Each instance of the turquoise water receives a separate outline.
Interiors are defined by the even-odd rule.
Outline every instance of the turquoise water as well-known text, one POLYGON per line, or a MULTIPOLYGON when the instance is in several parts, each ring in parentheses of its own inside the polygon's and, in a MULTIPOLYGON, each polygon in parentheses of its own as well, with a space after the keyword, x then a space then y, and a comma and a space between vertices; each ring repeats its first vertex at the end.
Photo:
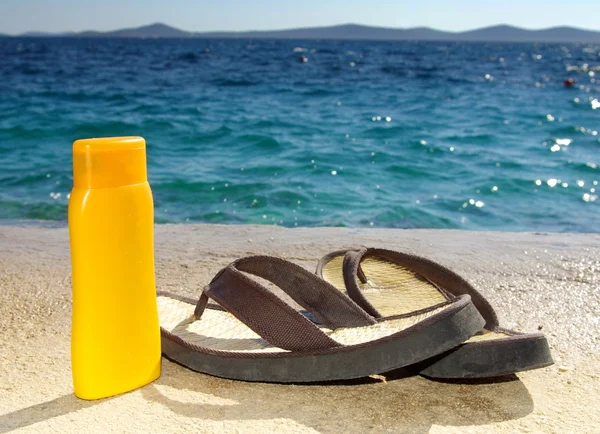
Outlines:
POLYGON ((71 143, 78 138, 118 135, 142 135, 148 142, 149 176, 155 199, 156 220, 160 222, 255 223, 289 226, 317 226, 451 228, 496 230, 600 232, 600 45, 397 42, 197 40, 89 40, 0 38, 0 222, 29 219, 65 221, 71 178, 71 143), (563 79, 573 77, 577 86, 565 89, 563 79))

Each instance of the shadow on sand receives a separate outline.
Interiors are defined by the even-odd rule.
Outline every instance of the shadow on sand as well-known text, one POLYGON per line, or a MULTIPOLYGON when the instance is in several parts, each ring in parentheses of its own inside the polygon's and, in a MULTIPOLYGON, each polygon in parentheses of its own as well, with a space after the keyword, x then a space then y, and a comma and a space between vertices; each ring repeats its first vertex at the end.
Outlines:
POLYGON ((176 414, 198 419, 215 421, 288 419, 321 432, 363 432, 367 430, 382 430, 420 432, 428 432, 432 425, 453 426, 482 425, 521 418, 533 411, 533 401, 524 384, 514 375, 499 378, 491 381, 445 382, 431 381, 399 369, 385 375, 386 381, 370 378, 305 385, 299 384, 290 385, 257 383, 226 380, 196 373, 166 360, 163 364, 163 376, 158 380, 140 391, 145 400, 162 404, 176 414), (183 391, 185 398, 180 400, 183 391))
MULTIPOLYGON (((452 426, 483 425, 524 417, 533 410, 532 398, 523 383, 514 375, 486 382, 472 381, 465 383, 431 381, 401 370, 385 374, 386 381, 372 378, 322 383, 286 385, 233 381, 196 373, 164 359, 161 378, 137 391, 146 401, 159 404, 176 414, 194 419, 216 421, 252 421, 286 419, 321 432, 356 432, 389 430, 393 432, 428 432, 432 425, 452 426)), ((108 400, 83 401, 70 394, 0 416, 0 433, 4 433, 90 407, 108 400)), ((249 429, 259 426, 250 424, 249 429)), ((117 401, 119 397, 107 398, 117 401)))
POLYGON ((111 398, 95 401, 87 401, 79 399, 72 394, 68 394, 55 399, 31 406, 5 414, 0 415, 0 434, 6 433, 21 428, 40 422, 93 406, 111 399, 111 398))

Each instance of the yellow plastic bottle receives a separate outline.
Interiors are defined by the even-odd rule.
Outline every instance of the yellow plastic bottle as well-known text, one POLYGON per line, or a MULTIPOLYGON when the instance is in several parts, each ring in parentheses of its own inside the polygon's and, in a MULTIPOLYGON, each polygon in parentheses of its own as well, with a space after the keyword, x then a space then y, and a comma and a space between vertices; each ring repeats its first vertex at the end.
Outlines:
POLYGON ((77 397, 89 400, 102 398, 130 391, 151 382, 160 376, 161 351, 155 285, 153 239, 153 201, 146 171, 146 145, 142 137, 113 137, 107 138, 79 140, 73 143, 73 172, 74 186, 70 197, 68 214, 71 252, 73 296, 71 350, 74 392, 77 397))

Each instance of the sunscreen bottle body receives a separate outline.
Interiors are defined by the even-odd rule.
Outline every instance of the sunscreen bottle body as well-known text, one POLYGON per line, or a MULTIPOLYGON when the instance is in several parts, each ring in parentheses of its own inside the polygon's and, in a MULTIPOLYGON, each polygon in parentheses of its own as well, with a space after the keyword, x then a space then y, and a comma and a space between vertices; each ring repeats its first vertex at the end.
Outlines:
MULTIPOLYGON (((72 368, 75 395, 84 399, 96 399, 123 393, 145 385, 160 376, 160 334, 156 301, 153 241, 153 201, 149 183, 144 179, 142 182, 118 186, 74 185, 69 202, 69 222, 72 268, 73 299, 71 348, 72 368)), ((143 180, 129 178, 124 181, 143 180)))

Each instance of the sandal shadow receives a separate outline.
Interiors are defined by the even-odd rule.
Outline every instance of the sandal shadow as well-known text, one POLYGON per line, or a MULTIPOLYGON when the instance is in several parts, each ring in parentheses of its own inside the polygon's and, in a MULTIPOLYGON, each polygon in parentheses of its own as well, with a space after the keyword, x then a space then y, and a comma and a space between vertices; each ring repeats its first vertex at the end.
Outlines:
POLYGON ((161 404, 174 413, 196 419, 215 421, 253 421, 279 419, 287 419, 320 432, 358 432, 388 430, 392 432, 428 432, 433 425, 450 426, 486 425, 521 418, 533 411, 533 401, 525 385, 514 375, 486 381, 452 382, 431 381, 402 369, 384 375, 353 380, 293 385, 244 382, 217 378, 191 371, 165 359, 163 363, 163 376, 153 384, 141 389, 142 396, 148 401, 161 404))

